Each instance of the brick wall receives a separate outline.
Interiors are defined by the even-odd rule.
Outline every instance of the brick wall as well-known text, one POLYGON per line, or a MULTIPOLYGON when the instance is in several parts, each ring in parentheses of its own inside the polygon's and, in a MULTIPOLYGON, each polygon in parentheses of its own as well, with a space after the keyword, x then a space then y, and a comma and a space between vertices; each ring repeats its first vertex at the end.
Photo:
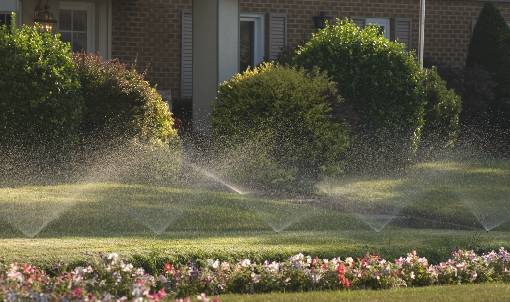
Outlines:
MULTIPOLYGON (((113 0, 113 35, 112 55, 127 63, 133 63, 136 59, 139 70, 148 70, 148 78, 153 83, 157 83, 160 89, 171 89, 174 96, 180 96, 181 13, 182 9, 191 9, 191 0, 113 0)), ((313 17, 324 11, 335 17, 366 17, 389 18, 405 17, 412 20, 411 48, 417 48, 419 0, 241 0, 241 12, 260 13, 286 13, 288 18, 288 47, 295 47, 309 38, 314 29, 313 17)), ((483 2, 478 0, 427 0, 427 12, 425 57, 428 62, 444 66, 462 67, 464 63, 473 23, 480 11, 483 2)), ((496 3, 502 11, 506 19, 510 21, 510 3, 501 3, 496 3)))
MULTIPOLYGON (((425 45, 425 57, 430 62, 439 65, 454 67, 463 67, 465 63, 468 48, 472 30, 474 23, 478 17, 481 9, 483 5, 483 1, 473 0, 428 0, 428 10, 426 26, 425 45)), ((506 20, 510 22, 510 3, 500 2, 496 4, 503 14, 506 20)))
POLYGON ((173 95, 177 97, 180 93, 181 45, 181 13, 183 9, 191 9, 191 0, 112 0, 112 57, 117 58, 126 63, 131 64, 136 63, 137 68, 141 71, 147 71, 147 75, 150 82, 158 85, 158 89, 165 90, 171 89, 173 95))

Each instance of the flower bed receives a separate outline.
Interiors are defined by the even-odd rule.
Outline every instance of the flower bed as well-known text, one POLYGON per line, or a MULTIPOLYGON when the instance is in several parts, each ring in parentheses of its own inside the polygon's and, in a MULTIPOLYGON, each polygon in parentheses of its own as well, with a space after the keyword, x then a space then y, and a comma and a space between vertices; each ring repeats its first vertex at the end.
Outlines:
POLYGON ((229 293, 259 293, 281 291, 343 290, 350 289, 385 289, 412 286, 424 286, 438 284, 460 284, 490 282, 510 282, 510 253, 502 248, 497 252, 493 251, 487 254, 479 255, 472 251, 457 250, 448 261, 431 266, 425 258, 421 258, 414 252, 392 262, 371 254, 361 259, 345 258, 321 259, 296 255, 283 262, 274 262, 254 263, 248 259, 237 262, 223 262, 215 260, 178 265, 166 263, 159 274, 151 275, 120 258, 117 254, 100 255, 91 259, 88 265, 71 270, 52 274, 47 273, 29 264, 0 265, 0 300, 11 301, 25 300, 44 301, 153 301, 170 300, 201 294, 198 298, 203 301, 219 301, 218 297, 210 300, 207 295, 219 295, 229 293))

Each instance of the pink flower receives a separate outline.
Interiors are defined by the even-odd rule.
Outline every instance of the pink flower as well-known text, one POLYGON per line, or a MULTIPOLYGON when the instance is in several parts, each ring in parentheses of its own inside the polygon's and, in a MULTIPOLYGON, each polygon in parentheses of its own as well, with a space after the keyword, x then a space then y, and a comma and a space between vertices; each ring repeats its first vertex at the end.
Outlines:
POLYGON ((171 263, 165 263, 164 266, 164 272, 167 274, 171 273, 173 269, 173 267, 171 263))
POLYGON ((150 299, 154 301, 160 301, 164 299, 167 295, 167 294, 165 290, 166 289, 162 289, 152 295, 150 295, 150 299))
POLYGON ((345 276, 346 268, 344 264, 342 263, 340 263, 337 269, 339 281, 343 286, 343 287, 347 289, 350 288, 351 284, 351 283, 345 276))
POLYGON ((28 264, 25 264, 23 267, 23 273, 26 274, 30 274, 32 270, 32 266, 28 264))
POLYGON ((83 292, 82 288, 78 287, 72 290, 72 296, 76 298, 78 298, 82 297, 83 293, 83 292))

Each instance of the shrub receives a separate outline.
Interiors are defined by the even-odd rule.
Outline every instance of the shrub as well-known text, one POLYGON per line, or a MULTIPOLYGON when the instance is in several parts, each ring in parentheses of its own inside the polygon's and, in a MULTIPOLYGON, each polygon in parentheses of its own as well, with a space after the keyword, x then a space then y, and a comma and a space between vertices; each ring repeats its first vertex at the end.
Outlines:
POLYGON ((93 55, 79 54, 74 57, 81 82, 85 106, 81 127, 82 135, 86 138, 99 136, 104 139, 121 137, 136 138, 141 141, 162 144, 174 143, 178 141, 177 132, 173 127, 174 120, 167 105, 155 89, 134 69, 129 69, 117 61, 103 61, 100 57, 93 55))
POLYGON ((461 100, 454 90, 447 88, 446 83, 439 75, 436 68, 428 70, 424 70, 424 78, 423 82, 425 97, 427 102, 425 110, 425 125, 423 129, 422 135, 421 152, 429 155, 434 151, 439 151, 451 149, 455 144, 458 138, 460 126, 459 125, 459 119, 462 105, 461 100))
MULTIPOLYGON (((480 69, 488 72, 492 80, 496 84, 494 88, 494 100, 481 99, 477 102, 486 102, 487 112, 488 118, 493 125, 510 127, 510 28, 501 14, 494 4, 486 2, 481 12, 476 25, 474 29, 470 44, 466 64, 467 69, 480 69)), ((467 107, 468 111, 476 113, 476 108, 471 108, 467 107)), ((481 112, 482 115, 487 113, 481 112)))
POLYGON ((341 99, 336 92, 335 85, 324 75, 314 71, 308 74, 303 70, 267 63, 238 75, 220 86, 217 99, 213 106, 212 123, 214 140, 228 148, 250 144, 255 144, 260 152, 254 151, 266 158, 267 166, 275 165, 292 172, 291 179, 298 180, 315 178, 325 166, 338 164, 341 157, 347 146, 347 132, 343 123, 332 116, 333 108, 339 104, 341 99))
POLYGON ((0 92, 0 145, 5 146, 16 146, 29 149, 33 152, 40 149, 54 147, 63 148, 78 141, 78 130, 82 112, 82 99, 80 95, 80 82, 73 61, 69 45, 61 42, 59 38, 36 27, 24 26, 20 28, 0 27, 0 92))
MULTIPOLYGON (((479 255, 473 251, 456 250, 447 261, 435 265, 429 263, 428 259, 419 257, 415 251, 393 261, 389 261, 378 256, 369 254, 362 258, 342 258, 325 259, 297 254, 283 261, 271 261, 257 262, 250 259, 235 261, 206 260, 190 261, 185 264, 167 262, 149 264, 154 268, 152 273, 134 263, 127 262, 115 253, 99 255, 75 265, 64 265, 60 263, 54 265, 54 272, 44 270, 31 264, 0 264, 0 299, 8 301, 104 301, 121 300, 144 301, 192 301, 188 296, 199 295, 197 301, 211 301, 206 295, 247 294, 255 294, 277 292, 294 292, 397 289, 398 288, 443 285, 504 283, 510 282, 508 274, 510 253, 503 248, 499 250, 479 255)), ((211 300, 218 301, 218 297, 211 300)))
POLYGON ((399 164, 413 157, 419 144, 421 129, 423 125, 424 101, 420 86, 420 69, 414 56, 406 50, 403 44, 388 41, 380 33, 379 29, 372 26, 360 29, 353 21, 338 21, 336 25, 329 24, 322 30, 313 35, 312 39, 296 50, 294 64, 310 69, 316 66, 329 73, 338 84, 339 90, 353 110, 350 121, 357 138, 353 138, 352 152, 362 165, 381 163, 387 165, 399 164))

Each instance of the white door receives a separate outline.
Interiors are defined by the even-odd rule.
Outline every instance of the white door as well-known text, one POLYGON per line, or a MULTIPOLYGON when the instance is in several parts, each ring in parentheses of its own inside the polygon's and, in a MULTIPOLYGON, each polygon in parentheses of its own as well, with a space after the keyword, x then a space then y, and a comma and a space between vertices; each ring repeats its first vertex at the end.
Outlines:
POLYGON ((240 70, 241 72, 245 70, 249 67, 253 67, 258 65, 264 61, 265 52, 264 39, 264 15, 256 14, 241 14, 240 23, 240 43, 239 47, 240 51, 240 70))
POLYGON ((61 2, 59 7, 58 26, 58 30, 61 34, 62 40, 71 44, 73 52, 95 52, 95 18, 94 14, 95 8, 94 3, 84 2, 61 2))

